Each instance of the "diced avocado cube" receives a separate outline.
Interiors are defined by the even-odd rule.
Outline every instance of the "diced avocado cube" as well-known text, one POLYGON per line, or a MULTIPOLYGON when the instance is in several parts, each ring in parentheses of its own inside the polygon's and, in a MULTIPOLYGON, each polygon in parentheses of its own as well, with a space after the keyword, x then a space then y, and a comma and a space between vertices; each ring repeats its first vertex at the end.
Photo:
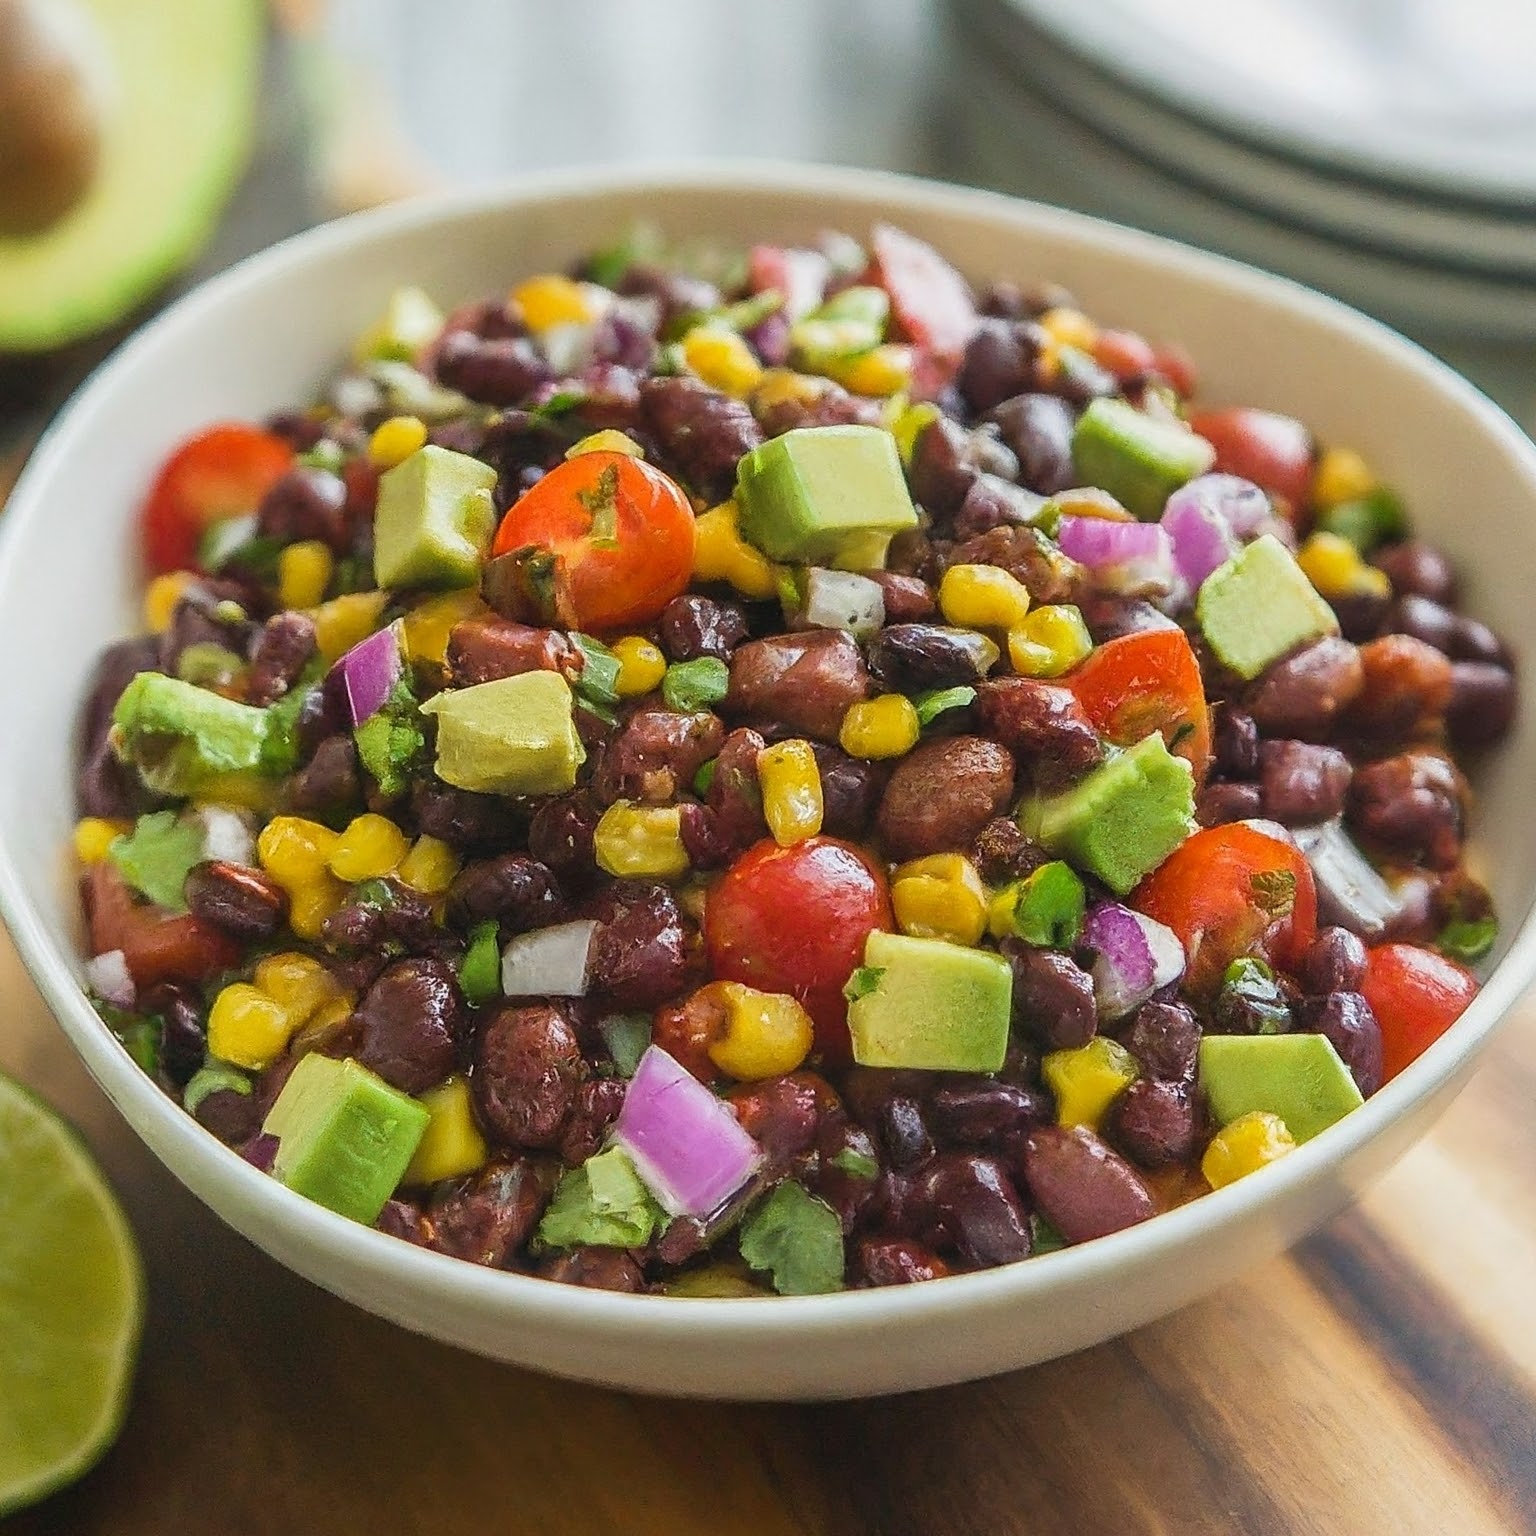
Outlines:
POLYGON ((1161 736, 1155 733, 1115 755, 1070 789, 1048 796, 1035 795, 1025 800, 1016 815, 1019 827, 1058 856, 1093 875, 1118 894, 1126 894, 1195 830, 1193 778, 1189 764, 1169 753, 1161 736))
POLYGON ((1075 471, 1083 482, 1107 490, 1140 520, 1156 520, 1161 514, 1169 494, 1211 468, 1216 454, 1211 444, 1181 424, 1149 416, 1121 399, 1095 398, 1079 417, 1071 440, 1075 471))
POLYGON ((1359 1088, 1330 1040, 1319 1033, 1258 1035, 1205 1035, 1199 1047, 1199 1080, 1215 1120, 1223 1126, 1251 1111, 1266 1111, 1282 1118, 1298 1144, 1312 1138, 1364 1102, 1359 1088))
POLYGON ((290 1189, 342 1215, 371 1226, 400 1181, 430 1120, 429 1110, 356 1062, 311 1053, 298 1062, 263 1123, 263 1131, 279 1140, 271 1173, 290 1189))
POLYGON ((934 940, 876 931, 867 938, 862 974, 869 987, 849 1003, 848 1018, 855 1062, 866 1066, 993 1073, 1002 1067, 1007 1046, 1011 1011, 1012 973, 1006 961, 992 952, 934 940))
POLYGON ((136 768, 145 784, 156 793, 184 797, 215 776, 261 768, 270 722, 268 712, 161 673, 145 672, 133 677, 114 708, 112 741, 118 757, 136 768))
POLYGON ((563 675, 551 671, 539 670, 437 694, 420 705, 422 713, 437 716, 436 772, 444 782, 466 790, 489 793, 542 795, 560 793, 573 788, 586 754, 573 720, 573 694, 563 675))
POLYGON ((917 515, 904 479, 893 436, 881 428, 859 425, 793 429, 759 446, 739 461, 736 498, 741 533, 772 559, 786 563, 836 563, 846 547, 856 546, 862 558, 877 550, 883 563, 884 547, 892 534, 917 526, 917 515))
POLYGON ((360 362, 384 359, 412 362, 423 347, 435 337, 442 328, 445 317, 432 298, 419 287, 403 286, 391 292, 382 317, 359 338, 355 354, 360 362))
POLYGON ((374 578, 381 588, 422 587, 457 589, 477 583, 497 519, 490 492, 497 479, 495 469, 475 458, 428 443, 381 476, 375 518, 374 578))
POLYGON ((1219 660, 1241 678, 1251 681, 1275 661, 1310 641, 1338 633, 1338 623, 1332 608, 1317 592, 1288 549, 1271 534, 1261 536, 1210 574, 1201 586, 1196 601, 1196 618, 1204 637, 1219 660))

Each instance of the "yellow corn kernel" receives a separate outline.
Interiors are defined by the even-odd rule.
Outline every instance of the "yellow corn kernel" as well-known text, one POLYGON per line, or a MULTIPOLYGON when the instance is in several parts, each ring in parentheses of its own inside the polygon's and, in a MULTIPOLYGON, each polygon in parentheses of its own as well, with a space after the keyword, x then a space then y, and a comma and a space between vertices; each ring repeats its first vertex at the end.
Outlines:
POLYGON ((927 856, 898 867, 892 875, 891 896, 894 915, 901 931, 914 937, 936 939, 969 946, 977 944, 987 928, 987 891, 972 861, 955 852, 927 856))
POLYGON ((842 749, 851 756, 869 760, 878 760, 902 756, 913 748, 919 739, 921 728, 916 709, 910 699, 901 694, 889 694, 853 703, 846 712, 840 727, 839 740, 842 749))
POLYGON ((314 608, 321 603, 334 571, 334 559, 328 546, 319 540, 306 540, 285 547, 278 556, 278 592, 283 607, 290 609, 314 608))
POLYGON ((738 1080, 749 1081, 769 1078, 795 1071, 804 1061, 814 1041, 814 1026, 804 1007, 793 997, 780 993, 768 993, 737 983, 722 983, 719 990, 726 1006, 727 1022, 724 1035, 708 1047, 708 1056, 723 1073, 738 1080))
POLYGON ((510 298, 521 310, 524 322, 530 330, 538 332, 565 324, 588 324, 598 319, 602 312, 599 291, 560 274, 545 274, 528 279, 511 290, 510 298))
POLYGON ((605 429, 583 436, 565 452, 565 459, 573 459, 592 452, 615 452, 642 459, 646 456, 640 444, 623 432, 613 429, 605 429))
POLYGON ((260 1070, 270 1065, 286 1048, 296 1026, 290 1014, 275 1000, 251 985, 237 982, 224 987, 214 1000, 209 1013, 207 1030, 208 1050, 217 1058, 251 1070, 260 1070))
POLYGON ((926 428, 942 415, 937 406, 930 402, 907 403, 889 424, 896 441, 899 455, 904 465, 910 464, 918 438, 926 428))
POLYGON ((192 799, 194 806, 215 805, 234 806, 264 813, 273 811, 279 802, 281 791, 280 781, 250 769, 208 776, 202 781, 192 799))
POLYGON ((620 669, 614 685, 616 691, 621 698, 639 697, 654 690, 660 686, 666 671, 667 663, 665 655, 653 642, 641 636, 627 635, 613 641, 610 648, 619 662, 620 669))
POLYGON ((1138 1075, 1136 1059, 1123 1046, 1104 1036, 1097 1036, 1083 1047, 1052 1052, 1044 1057, 1041 1064, 1042 1076, 1056 1098, 1058 1123, 1064 1127, 1083 1126, 1096 1131, 1114 1100, 1138 1075))
POLYGON ((1334 447, 1323 451, 1314 470, 1311 488, 1312 501, 1320 508, 1324 509, 1366 497, 1378 487, 1378 480, 1361 454, 1349 448, 1334 447))
POLYGON ((459 871, 460 863, 458 856, 448 844, 424 833, 417 838, 397 868, 397 877, 407 886, 425 895, 437 896, 446 892, 459 871))
POLYGON ((193 573, 179 570, 155 576, 146 586, 143 601, 143 621, 146 629, 154 634, 163 633, 169 626, 175 608, 187 587, 194 578, 193 573))
POLYGON ((1213 1189, 1218 1189, 1277 1160, 1295 1149, 1296 1143, 1285 1122, 1277 1115, 1264 1111, 1252 1111, 1232 1121, 1213 1137, 1201 1159, 1201 1172, 1213 1189))
POLYGON ((757 754, 757 767, 764 816, 774 840, 783 848, 815 836, 820 832, 824 813, 823 790, 815 756, 809 742, 793 739, 770 745, 757 754))
POLYGON ((480 1168, 489 1157, 489 1150, 475 1120, 468 1081, 455 1075, 419 1095, 418 1100, 429 1112, 430 1118, 403 1177, 405 1184, 421 1185, 466 1175, 480 1168))
POLYGON ((1110 493, 1098 487, 1090 486, 1067 489, 1058 493, 1050 499, 1050 505, 1061 515, 1094 518, 1109 521, 1126 522, 1135 521, 1134 516, 1110 493))
POLYGON ((743 538, 739 530, 737 509, 734 501, 727 501, 701 514, 695 522, 694 577, 700 581, 725 581, 750 598, 767 599, 778 595, 778 582, 774 566, 762 553, 743 538))
POLYGON ((594 832, 594 850, 597 863, 606 872, 617 877, 679 878, 691 867, 680 833, 680 809, 676 806, 651 806, 620 799, 605 811, 594 832))
POLYGON ((394 872, 409 850, 409 840, 399 827, 382 815, 366 813, 352 820, 332 847, 328 861, 331 872, 340 879, 349 883, 382 878, 394 872))
POLYGON ((1082 312, 1073 308, 1059 307, 1048 310, 1038 317, 1037 323, 1058 347, 1070 347, 1090 353, 1098 342, 1100 328, 1082 312))
POLYGON ((306 885, 320 883, 329 877, 329 860, 338 840, 338 834, 318 822, 290 815, 279 815, 268 822, 257 838, 257 854, 263 869, 289 892, 306 885))
POLYGON ((323 1005, 296 1029, 290 1041, 290 1049, 298 1055, 321 1048, 351 1018, 355 1005, 354 999, 349 995, 344 994, 323 1005))
POLYGON ((324 921, 340 907, 347 897, 348 886, 328 874, 322 880, 290 890, 289 927, 295 935, 302 939, 313 942, 321 938, 324 921))
POLYGON ((1008 648, 1011 665, 1018 675, 1039 678, 1051 678, 1063 675, 1085 660, 1093 648, 1092 639, 1079 609, 1072 605, 1046 605, 1035 610, 1008 632, 1008 648))
POLYGON ((322 1009, 339 1000, 350 1001, 344 998, 339 984, 329 970, 317 959, 297 951, 284 951, 266 956, 255 965, 252 981, 255 987, 282 1007, 297 1025, 306 1023, 322 1009))
POLYGON ((133 824, 129 821, 94 817, 86 817, 76 823, 73 833, 73 846, 78 861, 84 865, 99 863, 105 860, 112 842, 119 836, 127 833, 133 824))
POLYGON ((956 564, 945 571, 939 589, 939 605, 947 622, 958 627, 977 629, 1006 629, 1023 622, 1029 612, 1030 598, 1027 589, 1010 573, 998 567, 984 564, 956 564))
POLYGON ((1302 545, 1296 556, 1298 564, 1320 594, 1329 600, 1352 596, 1387 597, 1391 595, 1391 585, 1386 573, 1366 563, 1353 543, 1339 535, 1320 531, 1312 534, 1302 545))
POLYGON ((404 648, 408 661, 445 666, 449 636, 453 627, 464 620, 484 614, 489 609, 475 589, 466 589, 444 593, 427 599, 409 610, 403 617, 404 648))
POLYGON ((764 370, 746 341, 734 331, 706 325, 696 327, 688 332, 682 343, 683 358, 688 368, 708 385, 728 394, 743 398, 762 380, 764 370))
POLYGON ((803 374, 787 368, 770 368, 763 373, 759 382, 752 392, 753 410, 764 411, 786 404, 813 404, 826 388, 822 380, 813 375, 803 374))
POLYGON ((421 419, 413 415, 400 415, 388 418, 376 427, 369 438, 368 455, 374 465, 384 470, 393 468, 426 444, 429 430, 421 419))
POLYGON ((830 366, 827 373, 853 394, 881 398, 895 395, 907 388, 912 381, 912 348, 898 343, 884 343, 830 366))
POLYGON ((328 667, 344 653, 376 630, 388 600, 388 592, 377 590, 343 594, 310 610, 310 616, 315 624, 319 657, 328 667))

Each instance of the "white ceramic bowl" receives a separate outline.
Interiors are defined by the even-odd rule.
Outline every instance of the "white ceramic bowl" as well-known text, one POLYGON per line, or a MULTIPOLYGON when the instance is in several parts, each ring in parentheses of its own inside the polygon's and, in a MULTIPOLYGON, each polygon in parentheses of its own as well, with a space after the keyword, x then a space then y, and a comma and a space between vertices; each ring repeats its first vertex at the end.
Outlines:
POLYGON ((1342 1207, 1425 1130, 1466 1079, 1482 1046, 1536 969, 1536 820, 1527 814, 1536 714, 1527 707, 1511 740, 1481 777, 1480 827, 1494 850, 1492 880, 1506 923, 1502 960, 1476 1003, 1448 1035, 1365 1106, 1270 1170, 1122 1234, 1011 1267, 909 1287, 801 1299, 690 1300, 612 1295, 477 1268, 360 1228, 291 1193, 225 1149, 158 1091, 100 1024, 80 991, 79 925, 69 855, 72 720, 98 650, 135 626, 138 607, 130 512, 162 454, 182 435, 219 416, 253 417, 310 396, 395 283, 415 281, 449 302, 501 289, 520 274, 561 265, 643 215, 676 235, 778 240, 889 218, 937 244, 973 276, 1051 277, 1069 283, 1094 315, 1187 343, 1200 364, 1206 398, 1263 404, 1305 416, 1325 437, 1354 445, 1408 495, 1418 526, 1461 558, 1469 606, 1536 657, 1536 451, 1504 415, 1426 354, 1359 315, 1303 289, 1169 243, 1028 204, 869 173, 755 165, 557 175, 340 221, 254 258, 184 299, 127 344, 81 392, 37 452, 5 514, 0 549, 0 713, 9 737, 0 765, 0 905, 28 965, 91 1072, 170 1171, 237 1229, 316 1283, 404 1325, 512 1363, 642 1391, 744 1398, 850 1396, 919 1388, 1009 1370, 1083 1347, 1167 1313, 1283 1248, 1342 1207))

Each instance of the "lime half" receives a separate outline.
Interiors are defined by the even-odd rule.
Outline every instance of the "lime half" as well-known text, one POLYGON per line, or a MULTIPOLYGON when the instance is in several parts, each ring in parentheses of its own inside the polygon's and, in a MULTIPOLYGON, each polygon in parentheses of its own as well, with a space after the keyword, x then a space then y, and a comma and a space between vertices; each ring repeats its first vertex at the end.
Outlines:
POLYGON ((143 1275, 133 1234, 105 1178, 74 1130, 27 1090, 0 1075, 0 1516, 37 1500, 81 1475, 114 1440, 127 1405, 143 1315, 143 1275))

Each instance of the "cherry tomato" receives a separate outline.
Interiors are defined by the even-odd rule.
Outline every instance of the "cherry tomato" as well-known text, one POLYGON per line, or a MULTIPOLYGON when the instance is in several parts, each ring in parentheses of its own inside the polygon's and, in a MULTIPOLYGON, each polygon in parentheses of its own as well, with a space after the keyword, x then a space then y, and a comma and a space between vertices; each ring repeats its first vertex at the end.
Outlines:
POLYGON ((1159 730, 1171 752, 1188 761, 1199 784, 1208 770, 1211 752, 1211 731, 1201 672, 1189 640, 1181 629, 1143 631, 1111 639, 1096 648, 1083 663, 1064 679, 1098 732, 1115 745, 1128 746, 1159 730))
POLYGON ((1129 899, 1130 905, 1171 928, 1184 944, 1187 960, 1185 984, 1195 997, 1214 994, 1232 960, 1258 952, 1287 970, 1296 964, 1316 933, 1316 892, 1311 869, 1297 847, 1248 823, 1237 822, 1197 831, 1143 881, 1129 899))
POLYGON ((1186 400, 1192 398, 1196 391, 1198 383, 1198 374, 1194 359, 1188 351, 1178 344, 1166 344, 1155 349, 1152 367, 1173 389, 1177 395, 1186 400))
POLYGON ((121 950, 134 983, 141 989, 163 981, 200 982, 240 964, 241 950, 231 938, 191 914, 178 914, 136 899, 116 869, 108 862, 91 865, 84 875, 83 889, 93 953, 121 950))
POLYGON ((1190 417, 1190 426, 1216 448, 1215 469, 1252 480, 1273 495, 1284 499, 1293 510, 1303 507, 1308 499, 1313 469, 1314 443, 1309 429, 1301 422, 1288 416, 1256 408, 1236 407, 1197 413, 1190 417))
POLYGON ((536 482, 507 512, 496 534, 492 553, 498 556, 533 545, 555 553, 563 565, 577 624, 585 629, 608 630, 655 620, 665 605, 685 590, 691 577, 695 536, 694 515, 686 495, 671 479, 643 461, 621 452, 590 452, 561 463, 536 482))
POLYGON ((1380 1023, 1383 1042, 1383 1081, 1390 1080, 1415 1060, 1458 1019, 1480 989, 1476 978, 1460 964, 1434 951, 1407 943, 1389 943, 1370 949, 1363 993, 1380 1023))
POLYGON ((1126 330, 1106 329, 1099 333, 1092 350, 1094 360, 1122 381, 1138 378, 1154 370, 1156 365, 1156 353, 1150 344, 1140 334, 1126 330))
POLYGON ((875 225, 872 236, 874 267, 870 280, 884 288, 891 300, 893 316, 905 338, 951 364, 957 364, 978 322, 969 287, 959 273, 930 245, 890 225, 875 225))
POLYGON ((217 424, 186 440, 166 459, 140 510, 140 528, 145 563, 152 574, 196 568, 198 544, 207 528, 218 521, 253 513, 264 494, 290 466, 294 456, 289 444, 273 434, 240 423, 217 424))
POLYGON ((743 854, 708 892, 703 933, 714 975, 772 992, 787 992, 803 1003, 815 1023, 817 1048, 830 1059, 846 1062, 850 1051, 843 986, 862 961, 868 933, 893 926, 886 877, 858 847, 831 838, 817 837, 783 848, 766 839, 743 854))

